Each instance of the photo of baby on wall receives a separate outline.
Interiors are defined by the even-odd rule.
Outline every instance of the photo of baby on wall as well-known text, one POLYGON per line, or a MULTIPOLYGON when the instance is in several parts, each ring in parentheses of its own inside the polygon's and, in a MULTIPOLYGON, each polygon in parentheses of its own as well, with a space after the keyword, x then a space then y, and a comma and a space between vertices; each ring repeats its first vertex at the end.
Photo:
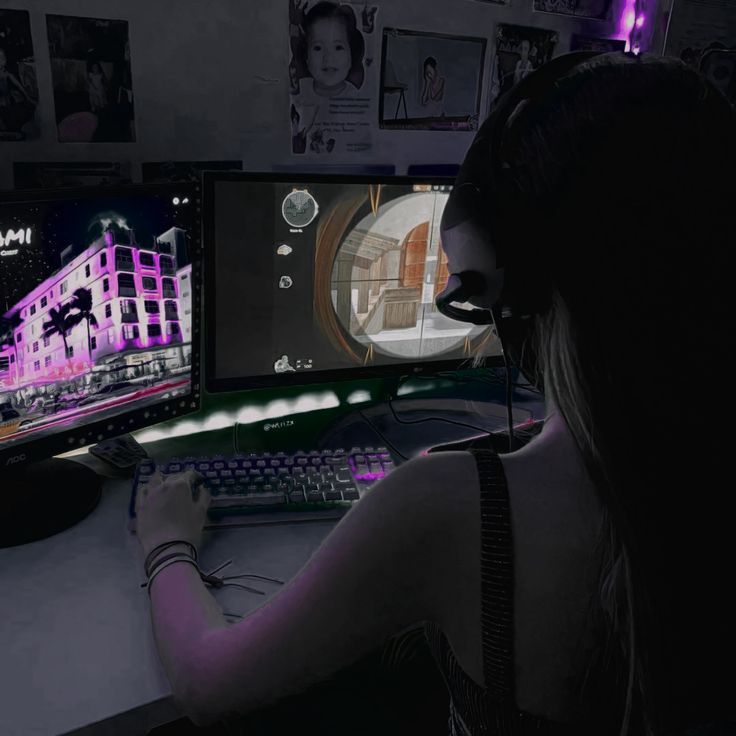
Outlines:
POLYGON ((364 3, 300 0, 289 0, 290 61, 289 66, 291 141, 292 155, 352 154, 369 152, 372 146, 370 128, 371 112, 374 102, 367 80, 373 59, 373 36, 378 8, 364 3))
POLYGON ((496 45, 496 54, 492 69, 490 99, 492 108, 495 100, 536 69, 551 60, 559 37, 558 32, 532 27, 504 24, 499 24, 497 28, 496 45))
POLYGON ((36 118, 38 95, 37 82, 29 15, 27 10, 4 10, 0 11, 0 144, 4 141, 21 141, 39 138, 40 132, 36 118))

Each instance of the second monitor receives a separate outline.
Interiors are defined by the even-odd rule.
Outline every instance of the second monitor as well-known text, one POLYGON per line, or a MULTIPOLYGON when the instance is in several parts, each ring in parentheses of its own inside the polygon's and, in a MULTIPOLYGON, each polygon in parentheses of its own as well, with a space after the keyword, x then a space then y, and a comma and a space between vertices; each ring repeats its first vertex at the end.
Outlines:
POLYGON ((447 260, 440 246, 440 220, 454 180, 385 177, 272 175, 241 172, 205 172, 204 177, 204 242, 206 265, 206 380, 209 391, 225 391, 273 385, 300 384, 419 371, 449 370, 468 363, 476 355, 500 357, 500 344, 490 326, 466 325, 439 314, 433 302, 448 280, 447 260))

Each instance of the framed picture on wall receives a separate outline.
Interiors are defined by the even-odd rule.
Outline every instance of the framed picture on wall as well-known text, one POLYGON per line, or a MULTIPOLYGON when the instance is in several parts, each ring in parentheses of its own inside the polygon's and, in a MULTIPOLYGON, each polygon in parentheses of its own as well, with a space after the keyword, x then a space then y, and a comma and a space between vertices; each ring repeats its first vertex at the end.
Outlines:
POLYGON ((40 134, 39 126, 37 121, 38 89, 33 44, 31 34, 29 12, 25 10, 14 10, 0 9, 0 142, 29 140, 38 138, 40 134))
POLYGON ((398 29, 384 29, 383 37, 379 107, 379 123, 381 128, 395 130, 471 131, 477 129, 480 113, 483 71, 486 49, 486 40, 481 38, 454 36, 398 29))
POLYGON ((499 24, 497 28, 496 41, 496 52, 492 69, 490 98, 492 107, 498 96, 506 92, 537 68, 551 60, 559 38, 558 32, 534 27, 505 24, 499 24))
POLYGON ((533 9, 538 12, 564 15, 603 21, 611 20, 612 16, 612 0, 533 0, 533 9))
POLYGON ((57 15, 47 15, 47 30, 58 138, 59 142, 132 142, 136 140, 134 121, 134 106, 128 26, 127 21, 57 15))

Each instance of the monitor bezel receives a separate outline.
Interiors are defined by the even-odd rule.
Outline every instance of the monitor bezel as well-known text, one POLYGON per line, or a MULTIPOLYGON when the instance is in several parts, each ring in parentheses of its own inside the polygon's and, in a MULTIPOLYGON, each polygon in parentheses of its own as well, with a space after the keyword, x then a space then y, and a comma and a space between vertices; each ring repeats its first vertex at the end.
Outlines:
POLYGON ((201 345, 202 271, 201 184, 186 182, 118 185, 99 187, 76 187, 2 192, 0 204, 32 201, 36 202, 63 199, 82 199, 161 195, 189 197, 193 213, 193 226, 190 259, 192 267, 192 302, 191 389, 188 394, 143 407, 124 410, 118 415, 95 421, 78 428, 67 428, 49 436, 14 441, 6 447, 0 446, 0 468, 6 470, 15 469, 32 462, 62 454, 94 444, 105 439, 122 435, 162 422, 187 415, 199 410, 201 405, 201 345))
MULTIPOLYGON (((395 185, 416 184, 443 186, 454 185, 454 177, 430 176, 380 176, 345 174, 311 174, 304 172, 213 172, 203 171, 203 184, 204 316, 204 382, 208 394, 279 387, 304 386, 408 375, 432 375, 442 371, 452 371, 471 367, 473 358, 431 361, 414 364, 407 362, 383 366, 357 367, 305 372, 246 377, 215 377, 215 347, 216 305, 214 294, 216 288, 214 235, 215 223, 214 191, 217 183, 224 181, 297 184, 309 183, 322 184, 327 183, 362 184, 378 183, 395 185)), ((503 367, 503 359, 501 355, 484 357, 484 365, 492 367, 503 367)))

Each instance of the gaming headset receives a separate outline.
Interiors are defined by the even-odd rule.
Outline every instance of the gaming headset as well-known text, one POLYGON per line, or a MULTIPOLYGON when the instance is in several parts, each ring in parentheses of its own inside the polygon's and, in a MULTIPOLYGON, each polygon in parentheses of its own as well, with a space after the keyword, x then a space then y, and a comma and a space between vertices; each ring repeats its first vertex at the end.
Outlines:
POLYGON ((456 237, 444 239, 442 245, 451 266, 460 265, 462 270, 449 276, 446 288, 436 296, 435 303, 441 313, 455 320, 478 325, 494 325, 501 343, 507 374, 507 406, 509 414, 509 442, 512 449, 514 442, 511 415, 511 385, 509 379, 509 358, 521 369, 525 376, 542 390, 536 368, 536 359, 530 346, 515 354, 528 332, 532 315, 543 312, 549 304, 550 293, 542 252, 534 250, 535 237, 512 244, 510 234, 503 231, 518 218, 528 218, 533 211, 527 197, 520 191, 511 178, 509 164, 504 161, 504 145, 508 142, 507 129, 512 118, 523 103, 540 97, 553 89, 555 83, 577 66, 601 53, 585 51, 566 54, 552 60, 526 77, 499 100, 496 108, 480 128, 464 160, 442 217, 442 232, 457 229, 456 237), (474 304, 475 308, 469 309, 453 306, 453 302, 474 304))
POLYGON ((462 250, 462 264, 474 264, 460 273, 451 273, 446 287, 436 298, 435 303, 440 312, 456 320, 479 325, 494 323, 492 311, 501 306, 509 309, 518 317, 539 313, 544 306, 532 289, 515 279, 513 291, 503 272, 513 258, 513 245, 500 236, 498 220, 502 211, 504 221, 521 211, 521 194, 509 177, 509 169, 504 167, 503 154, 504 136, 509 120, 521 103, 538 97, 552 88, 555 82, 580 64, 601 53, 586 51, 570 53, 556 58, 530 74, 507 93, 481 127, 463 162, 443 215, 442 230, 446 231, 465 222, 474 222, 476 232, 482 239, 465 238, 447 254, 451 261, 462 250), (452 302, 468 302, 482 294, 489 309, 466 309, 453 307, 452 302), (489 253, 495 256, 495 270, 479 262, 477 256, 483 252, 485 262, 489 253))

